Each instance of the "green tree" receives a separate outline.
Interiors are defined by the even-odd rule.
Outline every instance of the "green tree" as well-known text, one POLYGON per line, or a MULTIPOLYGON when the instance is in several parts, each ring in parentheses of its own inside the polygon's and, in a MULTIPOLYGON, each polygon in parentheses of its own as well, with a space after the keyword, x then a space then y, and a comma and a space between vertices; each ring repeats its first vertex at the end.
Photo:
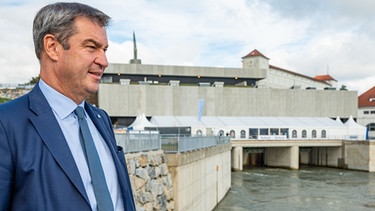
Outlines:
POLYGON ((347 87, 344 85, 342 85, 340 89, 340 90, 344 90, 347 91, 347 87))
POLYGON ((40 75, 39 75, 35 77, 32 77, 29 81, 29 82, 23 84, 19 84, 19 85, 23 85, 36 84, 39 80, 40 79, 40 75))
POLYGON ((40 75, 36 76, 38 77, 32 77, 29 82, 29 84, 36 84, 40 79, 40 75))

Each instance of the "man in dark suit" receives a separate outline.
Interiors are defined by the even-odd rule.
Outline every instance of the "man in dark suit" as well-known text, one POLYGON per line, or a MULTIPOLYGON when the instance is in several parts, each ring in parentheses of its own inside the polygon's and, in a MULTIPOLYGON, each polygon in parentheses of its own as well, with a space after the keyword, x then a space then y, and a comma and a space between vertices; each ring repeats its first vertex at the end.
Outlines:
POLYGON ((89 6, 77 3, 55 3, 43 7, 37 14, 33 23, 33 32, 35 51, 40 63, 40 73, 41 79, 30 93, 14 100, 0 105, 0 210, 12 210, 63 211, 72 210, 76 211, 95 210, 103 211, 116 210, 135 210, 134 202, 123 150, 117 146, 109 117, 104 111, 85 102, 86 98, 97 91, 101 77, 108 64, 105 53, 108 46, 106 30, 110 17, 98 10, 89 6), (89 134, 99 164, 94 167, 89 165, 92 152, 81 142, 85 142, 84 134, 89 134), (107 195, 107 208, 101 208, 105 197, 97 191, 97 181, 92 171, 99 166, 102 180, 99 184, 107 195), (83 108, 83 116, 79 116, 76 112, 78 107, 83 108), (85 122, 87 130, 82 127, 78 119, 85 122))

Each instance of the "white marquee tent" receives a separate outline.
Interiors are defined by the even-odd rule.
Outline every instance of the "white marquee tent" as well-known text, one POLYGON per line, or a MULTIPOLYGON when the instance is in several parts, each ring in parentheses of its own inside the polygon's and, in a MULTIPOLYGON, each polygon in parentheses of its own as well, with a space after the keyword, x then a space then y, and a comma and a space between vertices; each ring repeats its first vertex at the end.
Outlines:
POLYGON ((260 139, 299 139, 303 138, 310 139, 314 138, 335 139, 365 140, 367 131, 365 127, 359 125, 351 118, 344 124, 340 121, 334 120, 330 118, 318 117, 233 117, 223 116, 213 117, 203 116, 199 122, 198 118, 193 116, 153 116, 150 121, 155 127, 191 127, 191 131, 192 135, 202 134, 203 135, 231 135, 233 139, 247 139, 251 138, 260 139))
POLYGON ((344 125, 346 126, 348 131, 347 134, 347 139, 352 140, 356 140, 361 137, 360 134, 364 134, 363 133, 367 135, 367 128, 363 126, 362 126, 355 122, 352 116, 350 116, 350 118, 346 121, 344 125), (360 137, 358 137, 359 135, 360 137))
POLYGON ((138 115, 135 120, 132 124, 128 126, 129 129, 138 130, 144 130, 146 126, 147 127, 155 127, 155 125, 150 122, 146 117, 144 113, 143 113, 139 115, 138 115))

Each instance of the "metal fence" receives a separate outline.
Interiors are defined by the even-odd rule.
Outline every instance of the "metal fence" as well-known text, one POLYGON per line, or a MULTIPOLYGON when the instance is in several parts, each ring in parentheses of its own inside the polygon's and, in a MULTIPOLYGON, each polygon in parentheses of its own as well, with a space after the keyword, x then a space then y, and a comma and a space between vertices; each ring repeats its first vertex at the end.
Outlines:
POLYGON ((115 137, 118 145, 122 146, 124 148, 125 152, 125 153, 138 152, 145 151, 160 150, 161 148, 161 141, 160 134, 154 131, 132 131, 129 133, 115 133, 115 137))
POLYGON ((118 145, 123 147, 126 153, 138 152, 147 151, 158 150, 162 149, 164 152, 171 153, 183 152, 195 150, 230 143, 230 137, 226 136, 189 136, 167 135, 161 135, 154 131, 132 131, 129 133, 115 133, 115 137, 118 145))
POLYGON ((185 136, 167 135, 163 135, 162 137, 161 135, 162 143, 162 148, 164 152, 175 153, 179 152, 183 152, 195 150, 224 144, 229 144, 230 142, 230 137, 224 136, 185 136))

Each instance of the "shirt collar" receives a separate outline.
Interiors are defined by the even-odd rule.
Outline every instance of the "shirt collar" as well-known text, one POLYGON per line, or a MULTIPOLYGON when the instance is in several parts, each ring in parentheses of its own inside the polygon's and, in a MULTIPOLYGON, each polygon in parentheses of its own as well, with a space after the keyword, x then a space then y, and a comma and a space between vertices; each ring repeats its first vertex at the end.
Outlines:
MULTIPOLYGON (((59 117, 59 118, 63 119, 67 117, 69 115, 76 109, 77 105, 76 103, 69 98, 54 89, 47 84, 41 79, 40 78, 39 84, 38 82, 39 87, 46 98, 48 102, 51 107, 59 117)), ((84 107, 85 100, 78 105, 84 107)))

